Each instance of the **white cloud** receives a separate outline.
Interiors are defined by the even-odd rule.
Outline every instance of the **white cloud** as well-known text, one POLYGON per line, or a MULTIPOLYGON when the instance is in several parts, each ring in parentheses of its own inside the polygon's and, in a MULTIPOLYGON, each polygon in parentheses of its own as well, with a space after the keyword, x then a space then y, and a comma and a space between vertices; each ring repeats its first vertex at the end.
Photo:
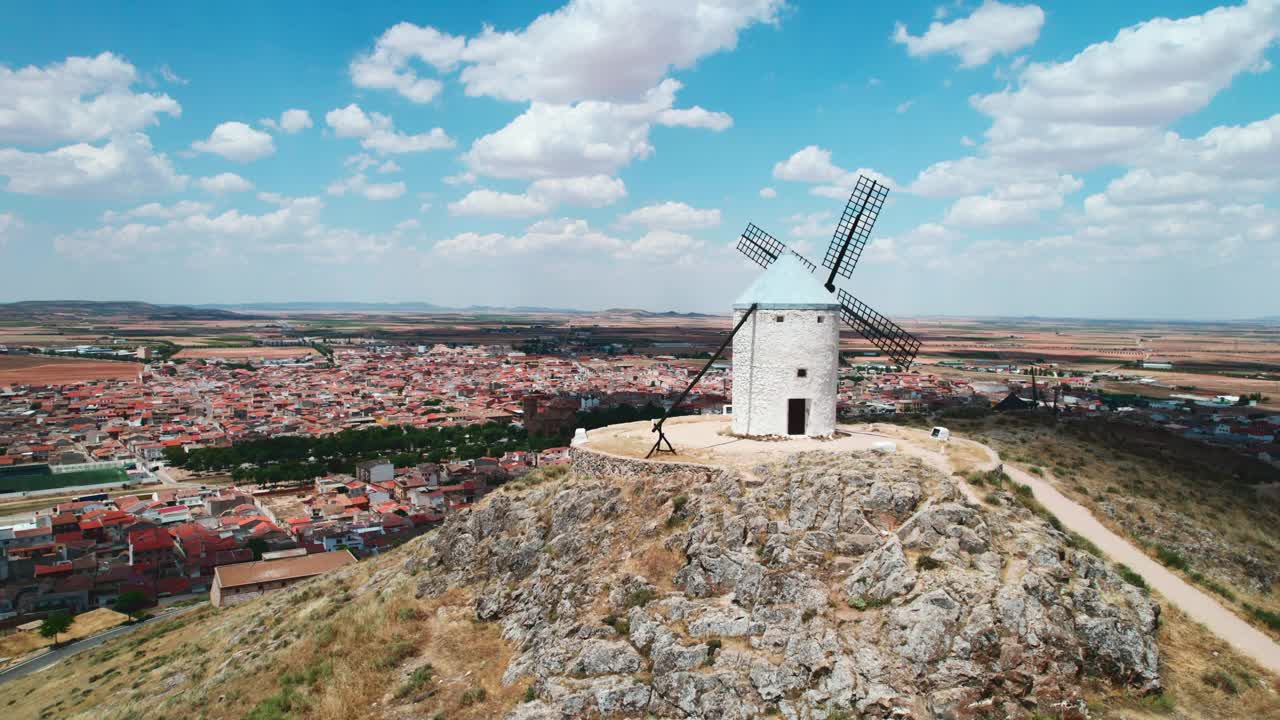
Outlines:
POLYGON ((541 199, 552 205, 561 203, 585 207, 602 207, 616 203, 627 195, 625 184, 621 179, 603 175, 539 179, 532 183, 528 192, 530 196, 541 199))
POLYGON ((213 208, 211 204, 192 201, 181 201, 168 205, 157 203, 149 203, 124 211, 106 211, 101 218, 103 223, 114 223, 132 219, 173 219, 206 213, 213 208))
POLYGON ((406 219, 396 224, 395 229, 402 232, 416 231, 421 229, 421 223, 416 219, 406 219))
POLYGON ((634 242, 626 245, 616 252, 616 256, 623 259, 635 258, 652 261, 669 260, 684 257, 703 248, 704 243, 687 234, 660 229, 650 231, 634 242))
POLYGON ((208 192, 216 194, 243 192, 253 189, 253 183, 234 173, 226 172, 214 176, 200 178, 195 182, 199 187, 208 192))
POLYGON ((159 115, 180 116, 180 104, 166 95, 132 92, 130 88, 138 79, 137 68, 110 52, 104 52, 94 57, 74 57, 42 67, 28 66, 14 70, 0 64, 0 141, 45 146, 62 142, 93 141, 133 132, 157 123, 159 115))
POLYGON ((351 62, 349 70, 353 84, 359 87, 394 90, 413 102, 426 103, 434 99, 442 89, 442 82, 432 78, 421 78, 409 63, 415 60, 429 64, 438 70, 449 70, 457 63, 465 46, 465 39, 448 35, 430 27, 420 27, 408 22, 401 22, 388 29, 378 39, 372 52, 358 56, 351 62))
POLYGON ((513 101, 571 103, 586 99, 634 101, 656 86, 673 69, 689 68, 706 55, 735 48, 739 32, 756 23, 774 23, 784 0, 654 0, 640 4, 617 0, 571 0, 566 6, 540 16, 520 31, 503 32, 487 26, 479 35, 466 39, 408 23, 395 24, 378 39, 372 52, 357 57, 351 66, 352 82, 361 87, 391 89, 416 102, 429 102, 442 89, 439 80, 420 77, 413 63, 423 63, 442 73, 462 66, 460 77, 467 94, 513 101))
POLYGON ((931 23, 927 31, 919 36, 911 36, 904 23, 897 23, 893 35, 893 41, 906 46, 908 54, 914 57, 926 56, 938 53, 951 53, 960 58, 962 67, 970 68, 985 64, 998 54, 1008 54, 1034 43, 1037 39, 1045 18, 1044 12, 1036 5, 1017 6, 1004 4, 994 0, 988 0, 969 16, 946 23, 938 21, 931 23))
MULTIPOLYGON (((649 129, 655 124, 687 123, 688 116, 669 116, 681 83, 668 79, 652 90, 639 103, 621 104, 604 101, 586 101, 571 105, 559 105, 536 102, 506 126, 475 141, 464 158, 474 172, 505 178, 531 178, 597 175, 612 175, 632 161, 649 157, 655 151, 649 141, 649 129)), ((705 123, 702 127, 717 128, 717 123, 705 123)))
POLYGON ((330 111, 325 116, 326 122, 338 137, 359 139, 362 147, 380 154, 400 154, 450 148, 456 143, 438 126, 427 132, 418 134, 406 134, 396 130, 390 117, 376 112, 367 113, 353 103, 345 107, 330 111))
POLYGON ((619 224, 626 226, 639 225, 653 229, 690 229, 712 227, 721 224, 721 211, 717 209, 699 209, 682 202, 667 201, 663 203, 645 206, 622 215, 619 219, 619 224))
POLYGON ((1280 4, 1270 0, 1256 0, 1241 5, 1214 9, 1202 15, 1179 19, 1158 18, 1121 30, 1114 39, 1089 46, 1065 63, 1031 63, 1020 73, 1016 87, 974 98, 973 106, 994 119, 986 140, 989 152, 1032 162, 1055 162, 1068 169, 1084 169, 1120 158, 1157 140, 1159 129, 1203 107, 1239 73, 1259 70, 1265 63, 1264 52, 1280 35, 1280 4))
POLYGON ((8 177, 4 189, 11 192, 35 195, 130 196, 175 192, 184 188, 189 180, 187 176, 177 174, 166 155, 154 153, 149 139, 140 132, 115 137, 101 146, 79 143, 43 153, 33 153, 10 149, 0 149, 0 176, 8 177))
POLYGON ((1069 175, 1064 175, 1051 182, 1022 182, 1002 184, 986 195, 977 195, 960 198, 949 209, 946 216, 946 223, 965 226, 980 226, 1010 225, 1034 222, 1039 219, 1041 211, 1062 208, 1066 195, 1079 190, 1083 185, 1082 181, 1069 175))
POLYGON ((279 120, 268 118, 262 120, 261 124, 273 130, 279 130, 291 135, 304 129, 313 127, 313 122, 308 111, 301 109, 289 109, 283 112, 279 120))
POLYGON ((351 177, 331 183, 326 190, 329 195, 342 196, 349 192, 360 195, 370 200, 389 200, 401 197, 407 190, 407 185, 402 181, 391 183, 371 183, 363 173, 358 173, 351 177))
POLYGON ((442 181, 446 184, 451 185, 474 184, 477 180, 477 175, 472 172, 468 171, 453 175, 444 177, 442 181))
POLYGON ((976 145, 976 143, 973 139, 966 135, 962 137, 960 141, 962 145, 968 147, 972 147, 976 145))
POLYGON ((401 171, 403 169, 393 160, 388 160, 379 165, 376 171, 380 174, 389 174, 401 171))
POLYGON ((708 111, 700 107, 696 106, 688 109, 671 109, 665 110, 658 114, 657 119, 658 124, 674 127, 683 127, 709 129, 717 132, 725 130, 732 126, 732 117, 726 113, 720 112, 708 111))
POLYGON ((494 255, 500 253, 522 253, 553 250, 597 250, 616 251, 625 247, 623 241, 592 229, 585 220, 564 218, 543 220, 530 225, 523 234, 515 236, 492 234, 463 233, 436 243, 434 247, 436 252, 447 255, 494 255))
POLYGON ((759 192, 759 197, 766 199, 773 199, 777 197, 777 193, 775 189, 771 187, 763 187, 759 192))
POLYGON ((191 259, 241 257, 252 254, 284 256, 317 263, 344 265, 374 261, 395 247, 403 231, 398 229, 389 233, 368 233, 346 228, 326 226, 318 221, 323 204, 317 197, 288 197, 273 193, 259 193, 258 198, 274 208, 260 214, 251 214, 234 208, 213 216, 204 212, 166 219, 157 217, 137 218, 123 224, 109 224, 96 228, 61 234, 54 238, 55 251, 80 262, 124 261, 144 253, 153 257, 167 254, 191 259))
POLYGON ((895 109, 898 114, 905 114, 915 102, 911 100, 907 100, 897 105, 895 109))
POLYGON ((832 162, 831 151, 815 145, 810 145, 794 153, 785 160, 776 163, 773 169, 773 177, 780 180, 816 184, 810 191, 814 195, 838 199, 843 199, 849 196, 859 176, 864 175, 892 189, 896 189, 897 185, 891 178, 877 171, 867 168, 861 168, 851 172, 843 169, 832 162))
POLYGON ((835 227, 834 217, 832 213, 825 211, 796 214, 787 219, 794 224, 790 229, 791 236, 802 238, 812 238, 828 236, 832 235, 835 227))
POLYGON ((193 142, 191 146, 195 151, 215 154, 230 160, 242 163, 246 163, 272 155, 275 151, 274 142, 270 135, 241 122, 232 121, 219 124, 213 131, 208 139, 193 142))
POLYGON ((603 175, 591 176, 541 179, 531 184, 526 192, 521 194, 500 192, 487 189, 473 190, 461 199, 449 204, 451 214, 508 217, 527 217, 546 213, 561 204, 591 207, 601 207, 612 204, 626 196, 625 185, 622 180, 603 175))
POLYGON ((456 215, 512 217, 526 217, 547 213, 551 206, 543 200, 524 194, 505 193, 486 189, 475 189, 461 199, 448 205, 450 213, 456 215))

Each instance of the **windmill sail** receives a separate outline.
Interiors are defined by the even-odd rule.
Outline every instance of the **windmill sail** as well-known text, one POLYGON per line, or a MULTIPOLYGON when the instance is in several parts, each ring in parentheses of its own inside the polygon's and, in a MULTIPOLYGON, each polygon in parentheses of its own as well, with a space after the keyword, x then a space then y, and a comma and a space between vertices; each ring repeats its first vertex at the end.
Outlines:
POLYGON ((847 324, 889 357, 898 365, 904 369, 908 369, 915 359, 921 344, 919 340, 883 315, 874 310, 842 289, 838 293, 841 317, 847 324))
POLYGON ((835 231, 822 263, 823 267, 833 271, 827 283, 830 290, 836 276, 849 278, 861 255, 888 194, 887 187, 865 176, 859 176, 857 182, 835 231))
POLYGON ((749 224, 742 234, 737 245, 737 249, 762 268, 766 269, 785 252, 790 252, 794 255, 812 272, 817 268, 811 261, 790 249, 783 243, 753 224, 749 224))

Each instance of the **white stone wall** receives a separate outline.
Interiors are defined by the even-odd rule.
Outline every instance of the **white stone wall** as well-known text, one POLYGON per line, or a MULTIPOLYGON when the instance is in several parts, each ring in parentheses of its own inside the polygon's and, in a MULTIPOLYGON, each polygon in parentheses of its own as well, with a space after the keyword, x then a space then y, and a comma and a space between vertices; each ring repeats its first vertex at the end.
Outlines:
MULTIPOLYGON (((825 436, 834 433, 836 414, 836 394, 838 383, 838 349, 840 321, 836 309, 776 309, 760 308, 733 338, 733 432, 742 435, 787 435, 788 399, 802 398, 807 400, 806 435, 825 436), (799 368, 807 369, 807 377, 796 376, 799 368), (781 315, 783 322, 775 321, 781 315)), ((746 310, 735 310, 735 323, 740 319, 746 310)))

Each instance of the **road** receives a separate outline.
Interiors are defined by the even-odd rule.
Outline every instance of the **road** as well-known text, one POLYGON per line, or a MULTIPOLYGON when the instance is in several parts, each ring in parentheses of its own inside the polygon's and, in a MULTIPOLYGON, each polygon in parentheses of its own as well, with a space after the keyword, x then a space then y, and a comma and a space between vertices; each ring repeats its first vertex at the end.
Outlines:
MULTIPOLYGON (((1140 575, 1155 592, 1237 650, 1273 672, 1280 674, 1280 644, 1221 604, 1215 597, 1201 590, 1150 557, 1135 545, 1115 533, 1098 521, 1088 509, 1062 494, 1049 481, 1013 466, 1004 465, 1004 471, 1014 481, 1031 488, 1035 498, 1061 521, 1064 526, 1089 540, 1114 562, 1122 563, 1140 575)), ((990 469, 1001 462, 995 450, 985 447, 993 461, 986 469, 990 469)))
POLYGON ((179 608, 167 609, 145 621, 129 625, 123 625, 63 646, 32 658, 0 672, 0 683, 15 680, 37 672, 88 649, 92 649, 111 639, 131 632, 152 623, 177 617, 200 608, 204 604, 198 604, 179 608))

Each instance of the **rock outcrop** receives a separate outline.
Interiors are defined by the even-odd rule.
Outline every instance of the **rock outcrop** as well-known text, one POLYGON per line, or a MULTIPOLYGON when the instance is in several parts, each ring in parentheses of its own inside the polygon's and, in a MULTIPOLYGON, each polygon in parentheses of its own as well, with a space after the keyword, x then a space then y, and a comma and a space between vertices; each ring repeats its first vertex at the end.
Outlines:
POLYGON ((504 683, 530 685, 534 699, 517 706, 507 718, 638 717, 748 718, 774 714, 788 718, 1027 718, 1038 712, 1066 718, 1087 716, 1080 686, 1086 675, 1149 690, 1159 689, 1156 603, 1121 579, 1103 561, 1072 547, 1066 537, 999 492, 983 506, 969 505, 951 481, 913 460, 893 456, 810 453, 744 472, 614 474, 578 472, 561 484, 495 494, 477 508, 452 518, 428 541, 416 564, 420 597, 462 589, 472 594, 477 621, 500 623, 503 636, 517 651, 503 673, 504 683))

